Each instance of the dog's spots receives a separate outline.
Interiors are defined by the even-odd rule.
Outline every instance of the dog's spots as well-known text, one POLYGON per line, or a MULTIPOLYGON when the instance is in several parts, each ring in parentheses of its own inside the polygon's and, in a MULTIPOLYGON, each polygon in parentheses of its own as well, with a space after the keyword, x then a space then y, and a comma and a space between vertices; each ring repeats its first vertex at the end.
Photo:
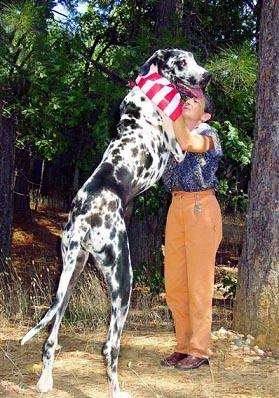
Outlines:
POLYGON ((108 209, 110 213, 111 213, 115 212, 118 206, 115 201, 110 201, 108 204, 108 209))
POLYGON ((159 145, 158 150, 159 156, 160 154, 160 159, 162 159, 162 156, 168 152, 167 148, 163 145, 159 145))
POLYGON ((128 138, 126 133, 126 137, 124 139, 123 137, 121 141, 122 145, 122 149, 123 148, 127 145, 131 144, 132 143, 136 143, 136 141, 135 137, 131 136, 131 135, 130 133, 128 138))
POLYGON ((193 86, 197 85, 197 79, 193 76, 189 78, 189 81, 190 85, 194 85, 193 86))
POLYGON ((77 248, 79 246, 79 242, 72 240, 70 243, 69 250, 70 252, 77 248))
POLYGON ((160 158, 159 163, 159 168, 161 169, 163 165, 163 163, 164 163, 162 158, 160 158))
POLYGON ((122 161, 122 157, 121 153, 120 148, 117 148, 112 151, 112 155, 115 161, 116 162, 120 162, 122 161))
POLYGON ((144 174, 144 178, 147 179, 151 179, 153 178, 151 177, 155 175, 150 172, 146 171, 144 174))
POLYGON ((87 196, 87 200, 84 202, 90 201, 93 195, 99 195, 100 191, 107 190, 115 194, 122 199, 123 205, 126 204, 129 190, 129 172, 124 173, 123 168, 117 173, 117 177, 114 176, 114 172, 115 170, 112 164, 108 163, 103 163, 98 170, 83 188, 87 196))
POLYGON ((182 63, 179 59, 176 63, 175 61, 175 65, 178 71, 183 71, 185 67, 183 61, 182 63))
POLYGON ((150 168, 153 162, 153 159, 150 153, 146 156, 145 163, 145 168, 148 169, 150 168))
POLYGON ((92 198, 89 200, 84 200, 81 198, 76 197, 73 203, 73 208, 71 212, 72 223, 74 224, 76 220, 76 218, 80 215, 85 215, 89 213, 90 213, 91 207, 91 202, 92 198))
POLYGON ((143 170, 143 166, 139 166, 138 168, 137 166, 137 177, 140 177, 142 174, 143 170))
POLYGON ((103 249, 104 255, 105 253, 104 261, 103 263, 105 267, 110 267, 114 264, 115 256, 115 252, 112 244, 107 244, 103 249))
POLYGON ((139 152, 137 148, 132 148, 131 151, 131 156, 135 158, 137 157, 138 153, 139 152))
POLYGON ((71 228, 72 224, 70 221, 65 225, 64 230, 64 232, 68 232, 71 228))
POLYGON ((119 333, 119 329, 117 324, 115 324, 114 327, 113 333, 114 335, 118 335, 119 333))
POLYGON ((107 205, 107 200, 104 198, 102 198, 101 203, 101 208, 108 206, 107 205))
POLYGON ((163 133, 164 135, 164 139, 165 137, 166 142, 169 142, 169 137, 166 131, 164 131, 163 133))
POLYGON ((122 134, 127 131, 128 128, 132 128, 130 129, 135 130, 140 127, 135 118, 128 118, 130 119, 125 119, 119 123, 117 128, 120 134, 122 134))
POLYGON ((122 159, 120 147, 117 147, 113 149, 112 154, 113 158, 115 159, 119 157, 120 155, 121 159, 122 159))
POLYGON ((114 228, 110 231, 110 235, 109 236, 112 241, 115 237, 116 235, 116 229, 114 228))
POLYGON ((136 119, 140 119, 142 112, 142 108, 138 106, 133 102, 129 102, 127 105, 126 113, 131 116, 135 118, 136 119))
POLYGON ((130 184, 131 179, 131 175, 130 174, 125 167, 122 167, 116 170, 116 177, 118 181, 126 187, 126 186, 130 184))
POLYGON ((110 229, 112 225, 112 219, 110 215, 108 213, 105 217, 105 227, 108 229, 110 229))
POLYGON ((92 226, 90 227, 101 227, 103 223, 103 221, 99 214, 95 214, 91 215, 92 216, 86 218, 87 222, 92 226))

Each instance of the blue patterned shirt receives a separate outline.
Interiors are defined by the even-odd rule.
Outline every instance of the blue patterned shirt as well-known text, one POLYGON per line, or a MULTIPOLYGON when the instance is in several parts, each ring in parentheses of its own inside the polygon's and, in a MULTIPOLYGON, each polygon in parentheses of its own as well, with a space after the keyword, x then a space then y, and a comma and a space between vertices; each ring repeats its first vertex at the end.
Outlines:
POLYGON ((219 137, 215 129, 214 129, 209 125, 205 123, 201 123, 196 129, 192 130, 192 133, 205 135, 212 137, 214 145, 214 150, 209 150, 203 153, 196 153, 186 152, 183 160, 178 163, 171 154, 162 178, 162 179, 166 189, 169 192, 179 191, 194 192, 202 191, 210 189, 214 190, 218 189, 218 180, 216 176, 216 172, 218 167, 218 163, 223 154, 219 137))

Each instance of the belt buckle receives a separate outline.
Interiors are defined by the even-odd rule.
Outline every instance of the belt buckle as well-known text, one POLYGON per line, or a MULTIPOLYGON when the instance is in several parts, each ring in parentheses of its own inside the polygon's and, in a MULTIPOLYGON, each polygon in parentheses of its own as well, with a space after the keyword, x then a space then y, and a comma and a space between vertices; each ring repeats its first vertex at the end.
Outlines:
POLYGON ((202 210, 202 206, 200 206, 199 202, 199 198, 197 194, 195 197, 194 209, 194 213, 200 213, 202 210))

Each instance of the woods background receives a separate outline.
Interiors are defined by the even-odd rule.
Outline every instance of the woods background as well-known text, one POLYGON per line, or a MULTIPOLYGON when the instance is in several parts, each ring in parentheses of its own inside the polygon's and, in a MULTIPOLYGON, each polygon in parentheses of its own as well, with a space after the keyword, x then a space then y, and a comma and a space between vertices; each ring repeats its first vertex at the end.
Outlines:
MULTIPOLYGON (((98 164, 109 141, 115 136, 120 102, 129 89, 129 81, 134 79, 141 64, 158 48, 179 47, 193 52, 197 61, 213 73, 213 77, 208 91, 214 97, 217 111, 213 124, 221 137, 224 155, 219 171, 220 187, 218 195, 224 216, 246 215, 248 199, 248 183, 250 179, 252 145, 259 140, 253 153, 255 165, 261 159, 262 167, 255 166, 250 194, 255 201, 253 209, 263 203, 257 211, 261 216, 273 208, 272 218, 267 214, 262 219, 272 237, 272 243, 261 256, 256 279, 248 262, 258 263, 259 253, 255 250, 253 259, 249 257, 250 249, 242 256, 243 269, 250 271, 240 273, 243 283, 239 283, 239 298, 248 300, 244 315, 238 317, 238 328, 248 331, 256 311, 248 315, 247 308, 252 309, 255 297, 266 297, 256 301, 264 314, 259 322, 253 322, 254 332, 274 335, 273 340, 275 346, 279 341, 274 327, 265 326, 267 318, 271 316, 274 324, 278 324, 278 297, 273 295, 274 288, 278 290, 278 278, 267 278, 268 274, 278 275, 278 178, 276 162, 278 150, 278 124, 272 122, 278 119, 278 49, 278 1, 182 1, 140 1, 75 1, 27 0, 0 2, 0 144, 1 148, 0 181, 0 223, 1 271, 6 270, 11 248, 13 223, 17 218, 32 217, 43 199, 58 209, 67 211, 76 192, 98 164), (270 111, 268 118, 261 107, 256 107, 256 81, 260 100, 270 111), (258 200, 264 174, 266 183, 265 194, 258 200), (247 295, 247 278, 251 280, 253 295, 247 295), (265 82, 273 90, 262 91, 260 82, 265 82), (266 104, 267 92, 276 93, 266 104), (260 153, 256 148, 270 148, 269 152, 260 153), (262 59, 258 76, 257 71, 259 55, 262 59), (261 30, 261 12, 266 23, 261 30), (267 121, 263 129, 260 121, 262 117, 267 121), (267 34, 263 36, 263 29, 269 29, 267 34)), ((161 250, 165 220, 169 199, 160 182, 150 190, 137 198, 130 205, 127 217, 133 264, 137 276, 138 269, 149 269, 144 276, 149 284, 152 279, 156 291, 161 280, 155 276, 161 273, 163 259, 161 250)), ((256 235, 260 246, 263 226, 254 222, 253 216, 247 233, 256 235)), ((243 309, 236 306, 239 315, 243 309)))

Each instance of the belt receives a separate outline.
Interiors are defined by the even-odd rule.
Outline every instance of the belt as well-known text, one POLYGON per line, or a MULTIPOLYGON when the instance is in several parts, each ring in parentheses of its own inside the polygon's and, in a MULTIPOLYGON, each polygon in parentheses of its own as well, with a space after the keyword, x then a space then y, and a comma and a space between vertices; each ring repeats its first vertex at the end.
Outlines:
POLYGON ((190 192, 182 191, 174 191, 172 194, 173 197, 189 197, 193 196, 194 197, 198 196, 215 195, 215 191, 211 189, 207 190, 201 191, 190 192))
POLYGON ((202 211, 202 207, 200 203, 200 199, 203 197, 209 196, 213 196, 215 195, 215 191, 211 189, 207 190, 194 192, 176 191, 172 193, 174 199, 176 203, 189 203, 190 205, 191 201, 194 205, 194 213, 199 213, 202 211))

